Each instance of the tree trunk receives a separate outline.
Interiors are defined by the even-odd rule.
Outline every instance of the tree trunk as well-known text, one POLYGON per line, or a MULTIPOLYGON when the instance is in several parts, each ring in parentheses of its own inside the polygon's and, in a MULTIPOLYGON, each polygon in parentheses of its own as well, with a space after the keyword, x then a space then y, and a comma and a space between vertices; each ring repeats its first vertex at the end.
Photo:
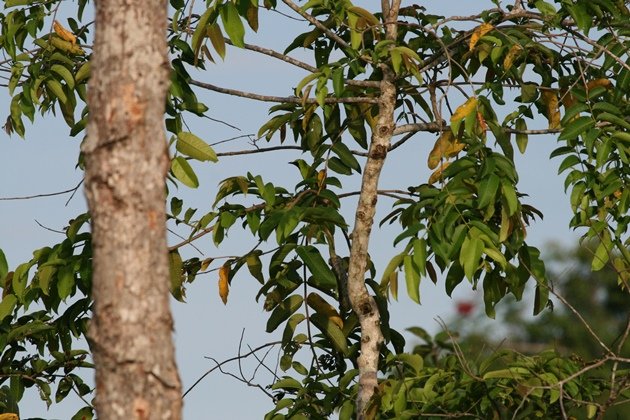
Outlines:
POLYGON ((166 40, 167 2, 163 0, 97 0, 96 5, 96 29, 88 96, 90 115, 87 139, 82 147, 86 164, 86 193, 92 218, 93 280, 94 317, 90 326, 90 342, 96 367, 96 410, 100 419, 181 419, 181 384, 176 367, 172 334, 173 325, 169 305, 169 273, 165 224, 165 177, 169 162, 163 122, 166 91, 168 87, 169 71, 166 40))
MULTIPOLYGON (((376 210, 378 185, 379 179, 387 154, 395 125, 394 114, 396 99, 396 90, 393 71, 387 65, 382 66, 383 77, 380 84, 379 109, 376 126, 373 130, 367 161, 364 168, 361 188, 352 237, 348 275, 348 296, 353 309, 359 320, 361 328, 361 353, 358 359, 359 375, 359 387, 356 399, 357 420, 369 418, 370 402, 378 387, 378 373, 380 349, 384 339, 380 323, 380 314, 375 300, 368 292, 365 281, 365 275, 370 236, 376 210)), ((386 39, 395 41, 397 34, 397 23, 400 0, 392 0, 391 7, 388 0, 382 0, 382 10, 386 25, 386 39)))

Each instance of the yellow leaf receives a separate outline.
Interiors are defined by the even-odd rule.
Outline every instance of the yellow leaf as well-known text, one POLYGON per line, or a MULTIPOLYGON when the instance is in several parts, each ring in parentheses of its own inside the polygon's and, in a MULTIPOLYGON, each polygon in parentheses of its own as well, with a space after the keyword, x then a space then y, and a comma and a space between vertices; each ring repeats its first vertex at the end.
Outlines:
POLYGON ((505 71, 508 71, 512 66, 514 61, 523 49, 521 45, 519 44, 514 44, 510 49, 504 59, 503 64, 505 71))
POLYGON ((591 81, 587 83, 587 91, 588 91, 597 87, 603 87, 607 89, 611 89, 613 86, 612 82, 610 80, 603 78, 599 78, 601 79, 596 79, 591 81))
POLYGON ((482 132, 484 132, 488 130, 488 126, 485 119, 482 114, 481 112, 477 111, 477 114, 476 114, 478 125, 482 132))
POLYGON ((442 178, 442 174, 445 169, 450 165, 450 162, 443 162, 439 167, 439 168, 434 171, 431 175, 428 181, 429 184, 433 184, 442 178))
POLYGON ((5 414, 0 414, 0 420, 19 420, 19 418, 17 414, 11 413, 3 413, 5 414))
POLYGON ((433 148, 429 154, 428 161, 428 165, 429 169, 435 169, 443 158, 454 156, 465 147, 465 144, 457 141, 454 136, 451 130, 448 130, 443 132, 437 140, 433 148))
POLYGON ((450 119, 451 124, 451 128, 454 134, 457 135, 461 124, 461 120, 467 117, 473 112, 475 112, 477 107, 477 98, 473 96, 469 98, 466 102, 458 107, 455 112, 450 119))
POLYGON ((546 115, 549 122, 549 129, 556 129, 560 127, 561 115, 560 116, 558 95, 556 90, 546 90, 542 92, 542 98, 543 102, 546 106, 546 115))
POLYGON ((206 258, 208 259, 204 259, 201 263, 200 271, 206 271, 209 266, 213 260, 213 258, 206 258))
POLYGON ((482 37, 487 33, 494 29, 493 25, 488 23, 484 23, 476 28, 475 29, 472 34, 471 37, 469 45, 469 51, 473 50, 476 44, 477 44, 481 37, 482 37))
POLYGON ((321 169, 323 170, 318 171, 317 177, 317 181, 318 187, 321 191, 325 185, 325 181, 327 177, 327 172, 325 169, 321 169))
POLYGON ((567 110, 577 102, 577 101, 570 91, 566 89, 561 89, 560 92, 560 99, 562 104, 565 108, 565 110, 567 110))
POLYGON ((78 46, 57 36, 51 36, 50 42, 53 46, 63 51, 70 53, 70 54, 81 55, 85 54, 84 50, 78 46))
POLYGON ((378 19, 371 13, 367 10, 360 7, 354 6, 350 6, 352 7, 348 7, 347 11, 355 14, 363 18, 366 22, 367 23, 372 26, 378 26, 380 23, 378 19))
POLYGON ((76 43, 76 38, 74 34, 73 34, 65 28, 56 20, 53 23, 53 29, 57 35, 64 40, 69 42, 73 45, 77 44, 76 43))
POLYGON ((466 117, 476 108, 477 104, 477 98, 473 96, 469 98, 466 102, 458 107, 454 113, 451 118, 451 122, 455 121, 460 120, 466 117))
POLYGON ((230 269, 229 265, 223 265, 219 270, 219 279, 218 283, 219 289, 219 295, 223 303, 226 305, 229 291, 229 286, 228 281, 230 269))
POLYGON ((374 130, 377 121, 376 120, 372 114, 372 104, 360 103, 359 106, 363 115, 368 123, 372 130, 374 130))
POLYGON ((307 297, 307 304, 312 308, 318 313, 330 319, 330 321, 334 323, 341 329, 343 329, 343 322, 339 314, 336 309, 325 300, 317 293, 310 293, 307 297))

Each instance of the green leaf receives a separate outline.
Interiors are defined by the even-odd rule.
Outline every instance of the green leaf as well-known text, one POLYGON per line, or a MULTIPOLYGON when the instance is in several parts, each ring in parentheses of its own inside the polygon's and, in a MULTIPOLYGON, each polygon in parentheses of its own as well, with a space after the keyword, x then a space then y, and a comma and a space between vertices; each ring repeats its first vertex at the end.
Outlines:
POLYGON ((214 7, 209 7, 203 14, 199 19, 191 40, 191 45, 195 58, 195 64, 202 44, 203 39, 207 33, 207 26, 210 19, 214 12, 214 7))
POLYGON ((279 380, 273 384, 271 388, 274 390, 279 389, 302 389, 303 387, 301 383, 295 379, 291 377, 286 377, 284 378, 279 380))
POLYGON ((342 96, 344 89, 344 70, 341 66, 332 71, 333 90, 335 94, 335 96, 340 97, 342 96))
POLYGON ((296 252, 308 268, 313 276, 313 280, 316 285, 323 288, 336 289, 337 285, 337 281, 333 272, 324 260, 315 246, 300 246, 296 248, 296 252))
POLYGON ((465 238, 460 252, 459 261, 464 270, 465 275, 471 282, 479 264, 484 248, 484 243, 478 236, 478 231, 474 227, 465 238))
POLYGON ((49 295, 50 283, 53 275, 57 272, 57 267, 50 265, 40 266, 37 275, 39 283, 39 286, 44 294, 45 295, 49 295))
POLYGON ((577 25, 579 29, 581 29, 587 36, 592 24, 592 18, 591 14, 587 10, 587 4, 578 2, 572 5, 570 4, 566 6, 577 25))
POLYGON ((207 35, 210 39, 212 45, 222 59, 224 59, 226 54, 226 50, 224 37, 220 27, 217 23, 215 23, 207 27, 207 35))
POLYGON ((226 32, 228 36, 235 46, 240 48, 244 48, 244 37, 245 31, 244 26, 241 20, 236 7, 232 2, 226 2, 221 8, 221 19, 226 32))
POLYGON ((170 291, 173 297, 180 302, 184 302, 184 293, 182 286, 184 278, 183 273, 183 262, 181 257, 178 251, 174 250, 169 253, 169 262, 170 284, 170 291))
POLYGON ((361 166, 350 150, 346 145, 341 142, 337 142, 332 146, 332 151, 339 156, 340 160, 347 166, 359 173, 361 172, 361 166))
POLYGON ((32 4, 35 0, 5 0, 5 5, 4 3, 5 8, 28 5, 32 4))
POLYGON ((461 265, 456 262, 455 261, 451 266, 448 272, 445 282, 446 293, 450 297, 452 293, 456 286, 460 284, 463 279, 465 274, 461 265))
POLYGON ((547 305, 549 298, 549 291, 548 287, 540 284, 536 286, 535 292, 534 307, 533 314, 534 316, 542 312, 547 305))
POLYGON ((262 284, 264 283, 264 278, 262 272, 262 264, 258 254, 254 253, 247 254, 246 261, 247 267, 251 275, 256 279, 262 284))
POLYGON ((15 270, 12 280, 12 287, 13 291, 16 296, 21 302, 23 299, 25 290, 28 278, 28 272, 31 267, 30 263, 23 263, 18 266, 15 270))
POLYGON ((286 320, 302 305, 303 299, 300 295, 295 294, 286 298, 283 302, 276 306, 268 320, 266 327, 266 331, 269 333, 273 332, 280 324, 286 320))
POLYGON ((1 248, 0 251, 0 282, 4 279, 8 272, 8 264, 4 253, 1 248))
MULTIPOLYGON (((69 69, 64 66, 60 64, 53 64, 50 70, 58 75, 64 80, 66 84, 70 89, 74 89, 75 81, 73 76, 69 69)), ((66 101, 61 101, 64 102, 66 101)))
POLYGON ((383 284, 388 280, 390 275, 399 267, 401 263, 403 263, 404 258, 406 255, 406 253, 402 253, 393 257, 388 264, 385 269, 382 276, 381 283, 382 284, 383 284))
POLYGON ((560 165, 558 171, 558 175, 567 169, 579 164, 581 161, 578 155, 569 155, 564 159, 560 165))
POLYGON ((59 268, 57 274, 57 291, 61 300, 65 300, 71 293, 73 289, 75 284, 75 280, 73 267, 69 265, 66 265, 59 268))
POLYGON ((208 161, 217 162, 218 160, 217 156, 212 147, 203 140, 190 132, 179 132, 177 136, 176 150, 185 155, 200 161, 208 161))
POLYGON ((39 320, 36 320, 16 328, 10 331, 7 337, 7 342, 10 342, 22 340, 27 337, 41 332, 48 331, 55 328, 39 320))
POLYGON ((508 208, 508 215, 511 216, 515 214, 518 209, 518 200, 514 186, 508 182, 502 182, 501 187, 502 193, 508 208))
MULTIPOLYGON (((516 133, 516 142, 519 150, 523 155, 526 150, 528 142, 528 135, 523 133, 516 133)), ((527 125, 523 117, 516 120, 515 128, 519 131, 523 131, 527 130, 527 125)))
POLYGON ((595 121, 591 117, 583 116, 584 117, 579 117, 572 121, 567 124, 560 134, 558 138, 560 140, 569 140, 574 138, 582 134, 595 125, 595 121))
POLYGON ((82 408, 73 416, 71 420, 92 420, 94 415, 92 407, 87 406, 82 408))
POLYGON ((413 261, 422 276, 426 276, 426 264, 428 256, 427 255, 427 245, 425 239, 420 238, 413 241, 413 261))
POLYGON ((348 350, 346 337, 343 332, 336 323, 332 322, 329 317, 318 313, 310 314, 310 319, 317 328, 324 333, 324 334, 331 342, 335 349, 345 355, 348 350))
POLYGON ((536 0, 534 4, 537 9, 540 10, 543 15, 549 15, 547 16, 555 15, 557 12, 554 6, 551 4, 543 0, 536 0))
POLYGON ((479 187, 478 197, 477 208, 483 209, 489 206, 494 206, 495 199, 500 183, 500 178, 494 174, 492 174, 485 179, 481 180, 479 187))
POLYGON ((0 322, 4 321, 4 318, 12 314, 17 302, 16 296, 12 294, 6 294, 2 299, 0 303, 0 322))
POLYGON ((185 158, 178 156, 173 159, 171 163, 171 170, 176 179, 177 179, 185 185, 192 188, 196 188, 200 185, 197 177, 192 168, 185 158))
POLYGON ((598 246, 595 251, 591 267, 593 271, 598 271, 605 267, 609 260, 612 249, 612 243, 609 231, 607 229, 602 232, 601 236, 601 240, 598 246))
POLYGON ((51 93, 62 103, 66 103, 68 99, 66 95, 60 82, 54 79, 50 79, 46 81, 46 85, 50 93, 51 93))
POLYGON ((404 268, 406 284, 407 288, 407 292, 410 298, 416 303, 420 304, 420 295, 419 291, 420 281, 420 276, 418 272, 414 266, 412 256, 406 255, 404 258, 404 268))

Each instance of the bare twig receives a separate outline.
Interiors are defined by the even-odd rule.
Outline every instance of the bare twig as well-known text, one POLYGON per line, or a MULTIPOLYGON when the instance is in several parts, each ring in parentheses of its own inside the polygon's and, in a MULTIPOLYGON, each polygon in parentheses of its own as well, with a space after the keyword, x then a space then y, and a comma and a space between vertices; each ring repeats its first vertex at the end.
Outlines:
MULTIPOLYGON (((221 87, 207 83, 194 80, 190 80, 190 84, 206 89, 233 96, 241 97, 264 102, 285 103, 294 103, 298 104, 307 103, 316 103, 316 98, 309 98, 304 101, 303 99, 296 96, 282 97, 277 96, 263 95, 221 87)), ((376 98, 366 97, 353 97, 337 98, 329 97, 324 99, 325 103, 369 103, 374 104, 379 102, 376 98)))
POLYGON ((350 49, 351 47, 349 44, 332 31, 325 26, 315 18, 309 14, 305 12, 298 6, 290 0, 283 0, 284 3, 301 16, 323 32, 328 37, 334 41, 342 47, 346 49, 350 49))
POLYGON ((56 233, 65 235, 66 233, 66 232, 58 230, 53 229, 46 226, 40 223, 38 220, 34 219, 37 225, 46 230, 56 233))
POLYGON ((70 193, 75 193, 83 182, 83 178, 76 186, 70 189, 58 192, 50 193, 39 194, 27 196, 7 197, 0 197, 0 201, 24 200, 47 197, 62 195, 70 193))
MULTIPOLYGON (((281 341, 273 341, 275 342, 270 342, 257 347, 250 351, 244 354, 229 358, 219 363, 215 361, 217 365, 207 371, 188 388, 182 395, 182 399, 200 383, 206 377, 211 373, 217 369, 221 370, 221 367, 228 363, 242 359, 246 358, 265 348, 274 346, 278 345, 282 343, 281 341)), ((208 358, 212 361, 214 359, 208 358)))

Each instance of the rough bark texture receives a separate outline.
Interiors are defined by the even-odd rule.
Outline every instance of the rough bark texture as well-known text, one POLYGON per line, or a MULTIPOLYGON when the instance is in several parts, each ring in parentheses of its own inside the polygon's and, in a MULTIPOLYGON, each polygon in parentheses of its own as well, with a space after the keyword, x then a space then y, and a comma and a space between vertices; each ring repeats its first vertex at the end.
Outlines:
MULTIPOLYGON (((373 224, 377 201, 378 182, 395 126, 394 117, 396 94, 393 71, 389 67, 382 65, 383 78, 380 85, 379 110, 376 126, 373 131, 367 161, 364 169, 360 195, 355 218, 348 272, 348 293, 352 308, 359 318, 361 329, 361 354, 358 359, 359 373, 359 387, 356 404, 357 420, 365 419, 370 401, 379 385, 377 376, 380 350, 383 340, 383 336, 380 323, 380 314, 375 301, 366 288, 365 275, 370 235, 373 224)), ((383 1, 383 13, 386 23, 386 38, 392 40, 396 39, 396 23, 400 1, 394 0, 390 8, 387 1, 383 1)))
POLYGON ((87 139, 83 146, 86 160, 86 193, 92 218, 93 248, 93 284, 94 314, 89 333, 96 370, 96 409, 100 419, 181 419, 181 385, 175 361, 169 300, 169 273, 165 224, 165 176, 169 163, 163 123, 165 97, 168 86, 169 71, 166 40, 167 0, 97 0, 96 5, 96 29, 89 94, 90 119, 87 139))

